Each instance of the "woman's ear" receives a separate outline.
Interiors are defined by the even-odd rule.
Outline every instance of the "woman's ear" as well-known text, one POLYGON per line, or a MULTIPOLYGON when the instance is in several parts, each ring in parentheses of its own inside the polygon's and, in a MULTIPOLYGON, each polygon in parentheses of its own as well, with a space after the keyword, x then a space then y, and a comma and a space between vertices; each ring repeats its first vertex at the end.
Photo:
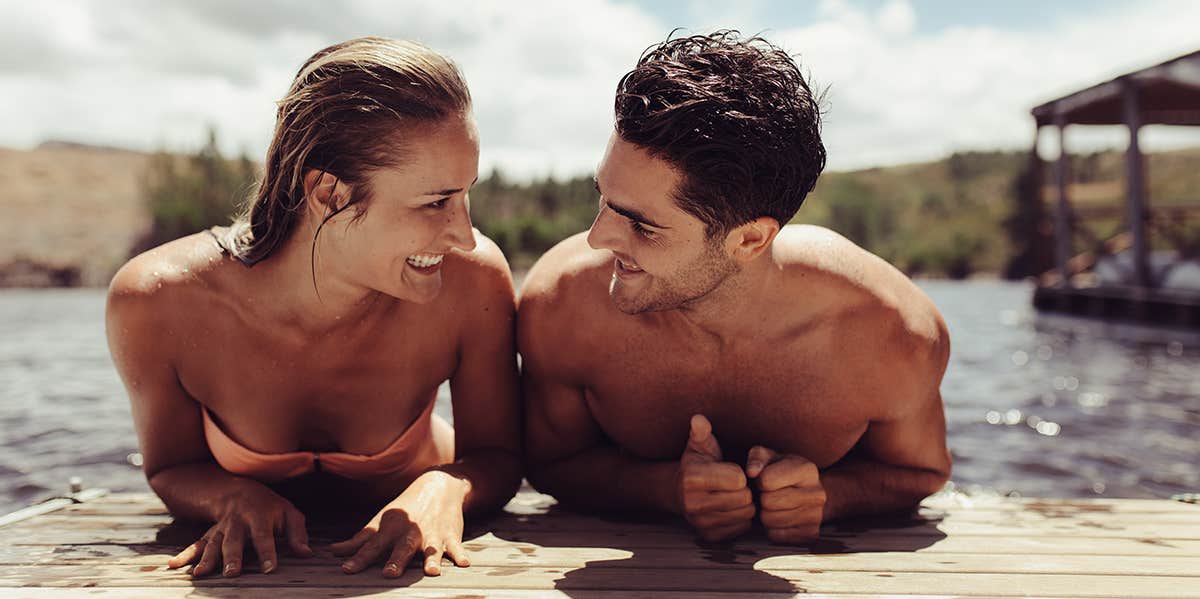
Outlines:
POLYGON ((326 171, 315 169, 309 169, 304 172, 303 183, 305 195, 304 200, 307 208, 319 222, 345 206, 349 200, 349 187, 342 182, 339 178, 326 171))

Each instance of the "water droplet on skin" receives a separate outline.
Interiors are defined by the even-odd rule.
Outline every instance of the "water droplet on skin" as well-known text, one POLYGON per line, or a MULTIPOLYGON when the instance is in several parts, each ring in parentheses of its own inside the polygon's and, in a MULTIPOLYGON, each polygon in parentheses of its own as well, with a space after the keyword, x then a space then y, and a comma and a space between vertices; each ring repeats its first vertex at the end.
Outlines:
POLYGON ((1029 360, 1028 354, 1025 351, 1019 350, 1012 354, 1011 359, 1015 366, 1023 366, 1027 364, 1029 360))
POLYGON ((988 411, 985 417, 986 422, 993 425, 998 425, 1002 420, 1001 414, 999 412, 992 410, 993 411, 988 411))
POLYGON ((1168 344, 1167 349, 1167 353, 1172 356, 1178 357, 1183 355, 1184 348, 1183 344, 1177 341, 1173 341, 1168 344))
POLYGON ((1036 350, 1036 354, 1038 358, 1044 361, 1050 360, 1053 355, 1053 349, 1048 345, 1042 345, 1036 350))

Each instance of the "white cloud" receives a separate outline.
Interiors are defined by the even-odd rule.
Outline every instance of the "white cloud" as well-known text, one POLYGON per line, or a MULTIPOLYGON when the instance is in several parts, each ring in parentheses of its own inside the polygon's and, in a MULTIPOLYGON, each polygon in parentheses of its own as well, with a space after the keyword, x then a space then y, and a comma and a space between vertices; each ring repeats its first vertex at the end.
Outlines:
MULTIPOLYGON (((830 84, 829 107, 824 133, 831 168, 843 169, 935 159, 957 150, 1029 147, 1035 127, 1029 110, 1037 104, 1126 72, 1196 49, 1195 23, 1200 23, 1200 4, 1168 0, 1130 4, 1110 12, 1081 14, 1061 26, 1034 31, 983 27, 953 27, 929 34, 914 34, 918 17, 905 1, 888 2, 874 14, 841 1, 828 0, 821 5, 821 19, 813 25, 779 32, 773 39, 799 56, 819 83, 830 84)), ((1122 131, 1112 129, 1093 131, 1078 127, 1068 130, 1068 147, 1084 149, 1125 144, 1122 131)), ((1142 141, 1151 147, 1200 143, 1195 131, 1147 132, 1142 141)))
POLYGON ((473 94, 483 142, 482 169, 497 165, 518 176, 566 175, 590 171, 600 157, 611 129, 613 91, 620 76, 633 65, 642 49, 666 36, 665 28, 635 8, 602 0, 562 3, 549 0, 515 3, 401 3, 370 0, 322 3, 319 10, 303 10, 278 2, 154 2, 135 0, 115 5, 65 1, 60 3, 0 3, 25 17, 0 24, 0 49, 22 57, 19 70, 9 62, 0 73, 0 112, 23 116, 0 132, 0 144, 25 147, 53 138, 146 149, 193 147, 204 139, 208 123, 217 126, 225 150, 263 156, 274 125, 274 101, 284 94, 297 68, 312 53, 329 44, 360 35, 382 35, 419 40, 453 58, 464 71, 473 94))
MULTIPOLYGON (((299 5, 281 0, 241 1, 131 0, 108 3, 69 0, 42 3, 0 0, 0 113, 6 114, 0 145, 28 147, 52 137, 146 149, 192 147, 202 142, 207 124, 217 125, 226 150, 262 157, 274 125, 274 101, 284 93, 298 67, 314 50, 360 34, 417 39, 457 60, 471 85, 483 142, 483 169, 496 165, 517 176, 565 175, 589 171, 599 158, 611 126, 612 96, 616 83, 645 47, 663 39, 672 26, 685 24, 695 33, 722 26, 757 32, 756 23, 770 22, 770 3, 737 5, 699 0, 690 5, 689 23, 660 21, 634 5, 616 0, 498 2, 438 2, 347 0, 299 5)), ((829 112, 824 131, 832 168, 841 169, 937 158, 960 149, 1028 146, 1034 129, 1028 109, 1042 101, 1135 68, 1195 49, 1200 4, 1173 0, 1156 0, 1078 16, 1058 26, 1027 30, 958 26, 930 33, 918 31, 919 15, 908 0, 891 0, 870 11, 842 0, 823 0, 815 10, 816 21, 806 27, 767 30, 766 36, 796 54, 819 85, 830 85, 829 112)), ((1121 143, 1120 132, 1070 132, 1069 144, 1121 143)), ((1152 131, 1147 146, 1163 137, 1152 131)))

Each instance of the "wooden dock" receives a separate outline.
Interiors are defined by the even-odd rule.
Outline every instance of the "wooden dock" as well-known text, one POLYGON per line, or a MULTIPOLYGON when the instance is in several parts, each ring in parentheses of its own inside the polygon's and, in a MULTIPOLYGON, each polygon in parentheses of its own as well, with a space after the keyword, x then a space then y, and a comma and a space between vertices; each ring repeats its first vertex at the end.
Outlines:
POLYGON ((1200 597, 1200 505, 1168 500, 1036 500, 939 495, 927 501, 916 516, 832 524, 824 528, 820 539, 808 547, 771 546, 759 531, 728 545, 701 545, 679 522, 622 522, 572 514, 553 506, 553 499, 524 489, 500 516, 469 526, 466 536, 473 566, 461 569, 448 565, 440 577, 422 577, 417 568, 397 580, 382 579, 377 568, 352 576, 344 575, 323 544, 335 539, 332 528, 311 527, 316 558, 283 558, 275 574, 193 580, 181 570, 167 570, 164 562, 203 530, 173 521, 155 496, 147 494, 109 494, 0 527, 0 597, 96 597, 101 598, 252 597, 302 598, 395 595, 419 597, 502 597, 655 598, 824 596, 869 597, 884 595, 1098 597, 1200 597))

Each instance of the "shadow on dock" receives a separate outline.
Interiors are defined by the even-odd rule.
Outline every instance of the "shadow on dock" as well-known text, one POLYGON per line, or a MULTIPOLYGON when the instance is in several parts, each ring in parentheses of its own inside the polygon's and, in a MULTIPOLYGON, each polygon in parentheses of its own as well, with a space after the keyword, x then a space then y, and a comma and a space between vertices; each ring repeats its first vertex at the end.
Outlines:
MULTIPOLYGON (((625 559, 589 560, 581 567, 566 570, 553 587, 572 597, 593 596, 595 592, 619 588, 631 591, 662 592, 695 590, 700 576, 707 591, 755 594, 808 592, 792 581, 755 567, 762 560, 778 556, 844 554, 881 551, 877 548, 866 548, 855 542, 860 535, 885 530, 897 531, 885 551, 913 552, 930 546, 947 537, 938 527, 941 516, 916 513, 838 521, 823 527, 819 538, 809 544, 790 546, 771 544, 758 522, 746 535, 726 543, 707 543, 696 537, 683 519, 652 514, 618 518, 602 515, 580 514, 554 504, 535 514, 520 517, 517 528, 503 521, 514 517, 509 515, 496 522, 485 522, 471 532, 479 534, 490 531, 502 540, 561 549, 605 549, 629 553, 625 559), (571 522, 581 529, 574 534, 565 535, 560 527, 538 527, 539 522, 571 522), (584 529, 594 529, 598 534, 590 534, 584 529)), ((820 574, 817 569, 805 573, 820 574)))

